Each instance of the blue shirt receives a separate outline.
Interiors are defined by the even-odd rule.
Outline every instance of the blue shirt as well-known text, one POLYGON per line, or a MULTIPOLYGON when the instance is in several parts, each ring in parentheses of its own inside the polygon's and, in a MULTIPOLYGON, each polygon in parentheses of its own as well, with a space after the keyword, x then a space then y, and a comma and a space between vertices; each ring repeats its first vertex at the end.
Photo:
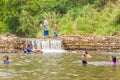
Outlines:
POLYGON ((26 52, 29 54, 33 53, 32 52, 31 48, 26 48, 26 52))
POLYGON ((28 52, 32 52, 32 51, 30 48, 26 48, 27 53, 28 52))
POLYGON ((8 61, 4 62, 4 64, 11 64, 9 63, 11 62, 8 61))

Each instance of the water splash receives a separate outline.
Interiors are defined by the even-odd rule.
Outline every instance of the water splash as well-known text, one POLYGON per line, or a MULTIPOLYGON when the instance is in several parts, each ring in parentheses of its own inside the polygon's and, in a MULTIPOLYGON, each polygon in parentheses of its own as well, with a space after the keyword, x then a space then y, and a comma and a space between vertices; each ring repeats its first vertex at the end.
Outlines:
POLYGON ((26 45, 31 44, 33 46, 33 50, 42 50, 44 54, 45 53, 65 53, 66 51, 62 49, 62 39, 43 39, 33 38, 29 38, 27 39, 26 40, 26 45))

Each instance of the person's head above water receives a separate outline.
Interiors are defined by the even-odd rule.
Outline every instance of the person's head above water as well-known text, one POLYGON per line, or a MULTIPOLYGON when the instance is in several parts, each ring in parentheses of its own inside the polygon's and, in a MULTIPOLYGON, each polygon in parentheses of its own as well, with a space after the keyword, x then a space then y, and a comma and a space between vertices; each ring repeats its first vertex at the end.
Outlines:
POLYGON ((8 64, 11 63, 7 60, 9 60, 9 57, 7 55, 3 56, 3 58, 4 64, 8 64))
POLYGON ((83 53, 85 55, 89 54, 88 53, 88 52, 84 50, 83 53))
POLYGON ((112 66, 116 65, 116 56, 111 56, 110 58, 110 62, 112 66))
POLYGON ((88 54, 88 51, 84 51, 85 54, 88 54))
POLYGON ((27 45, 28 48, 32 48, 32 45, 30 44, 27 45))
POLYGON ((112 57, 112 62, 116 62, 116 56, 112 56, 111 59, 112 57))
POLYGON ((3 55, 3 60, 4 62, 8 61, 9 58, 6 54, 4 57, 3 55))
POLYGON ((91 57, 88 53, 88 51, 84 50, 83 53, 82 57, 83 56, 84 57, 91 58, 91 57))

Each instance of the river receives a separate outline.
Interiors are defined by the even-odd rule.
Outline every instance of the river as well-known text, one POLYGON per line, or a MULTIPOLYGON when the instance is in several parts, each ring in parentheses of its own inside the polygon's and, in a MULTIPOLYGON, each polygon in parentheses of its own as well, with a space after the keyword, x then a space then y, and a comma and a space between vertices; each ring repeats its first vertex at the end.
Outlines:
POLYGON ((89 53, 92 57, 89 61, 87 65, 85 66, 81 64, 81 57, 82 51, 77 51, 77 53, 56 53, 34 54, 16 54, 0 54, 0 80, 120 80, 119 78, 120 72, 120 67, 119 63, 120 59, 120 52, 112 52, 94 51, 89 51, 89 53), (117 56, 117 65, 115 66, 111 66, 109 61, 109 57, 111 56, 113 55, 117 56), (10 59, 9 58, 10 64, 8 65, 3 65, 2 56, 4 55, 8 55, 10 59))

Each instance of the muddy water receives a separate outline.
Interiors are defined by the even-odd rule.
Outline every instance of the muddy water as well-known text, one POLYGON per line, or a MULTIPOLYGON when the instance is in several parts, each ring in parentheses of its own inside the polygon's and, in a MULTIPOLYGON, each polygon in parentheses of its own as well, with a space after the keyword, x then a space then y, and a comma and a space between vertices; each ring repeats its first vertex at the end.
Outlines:
POLYGON ((93 51, 88 53, 93 57, 90 59, 89 60, 88 65, 84 66, 81 63, 81 51, 77 51, 79 52, 73 54, 69 53, 55 54, 28 54, 7 54, 10 57, 9 62, 10 60, 10 65, 3 65, 2 58, 2 56, 6 54, 4 54, 0 54, 0 80, 120 80, 119 78, 120 72, 120 67, 119 63, 120 59, 120 52, 103 52, 93 51), (112 55, 116 55, 117 57, 117 65, 115 66, 111 66, 109 62, 109 57, 112 55))

